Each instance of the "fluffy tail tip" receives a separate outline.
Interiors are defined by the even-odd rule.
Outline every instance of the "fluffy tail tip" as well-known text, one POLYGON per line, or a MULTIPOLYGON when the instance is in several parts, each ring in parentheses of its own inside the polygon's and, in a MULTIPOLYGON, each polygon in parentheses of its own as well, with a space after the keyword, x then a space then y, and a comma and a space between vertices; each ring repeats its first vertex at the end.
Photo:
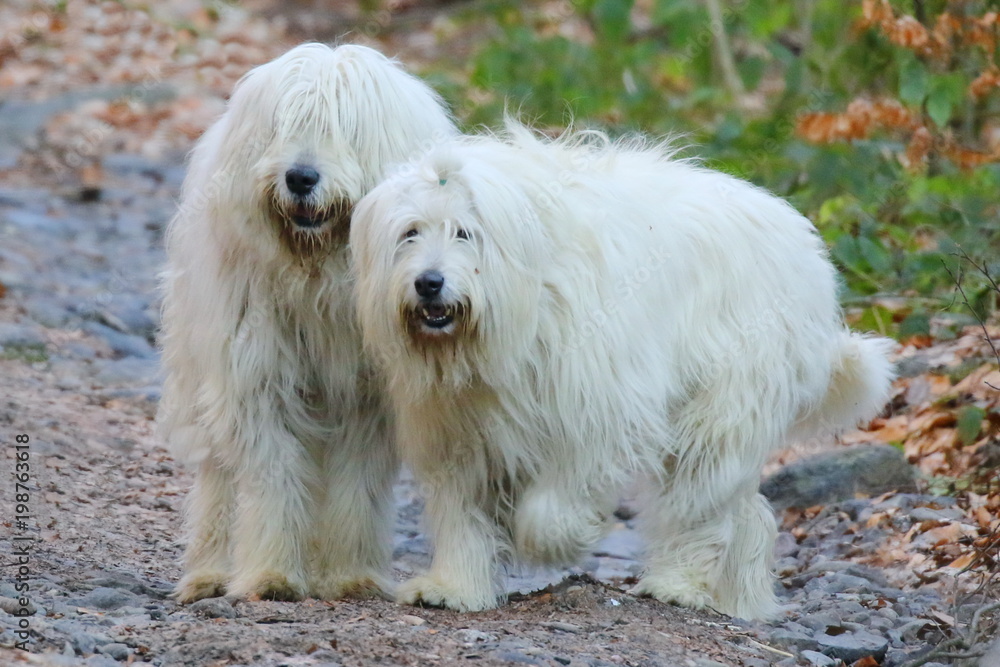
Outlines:
POLYGON ((830 384, 827 394, 817 409, 813 411, 803 429, 807 434, 838 432, 868 421, 877 416, 889 399, 892 383, 896 376, 894 364, 888 359, 896 344, 890 339, 845 332, 839 350, 833 360, 830 384))

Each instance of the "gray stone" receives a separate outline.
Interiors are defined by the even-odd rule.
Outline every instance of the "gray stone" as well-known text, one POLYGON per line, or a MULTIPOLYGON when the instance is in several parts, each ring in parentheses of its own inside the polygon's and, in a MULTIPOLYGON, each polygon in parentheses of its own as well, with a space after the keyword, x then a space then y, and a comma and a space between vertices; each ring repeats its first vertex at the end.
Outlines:
POLYGON ((837 614, 830 612, 819 612, 821 613, 803 615, 797 620, 800 624, 814 631, 822 632, 826 632, 827 628, 840 626, 841 618, 837 614))
POLYGON ((94 378, 96 382, 106 385, 128 384, 146 386, 152 384, 157 378, 159 371, 159 365, 155 360, 135 358, 126 358, 105 362, 94 378))
POLYGON ((478 630, 466 628, 456 631, 455 638, 462 643, 474 644, 480 642, 492 642, 497 640, 497 636, 492 634, 486 633, 478 630))
POLYGON ((134 606, 140 603, 135 595, 129 592, 118 589, 106 587, 97 587, 81 598, 81 606, 102 610, 111 610, 127 606, 134 606))
POLYGON ((126 644, 114 642, 99 647, 100 652, 118 661, 126 661, 131 653, 131 649, 126 644))
POLYGON ((946 522, 960 519, 964 517, 965 513, 961 510, 957 508, 951 508, 935 509, 927 507, 916 507, 908 511, 909 516, 916 521, 942 521, 946 522))
POLYGON ((156 357, 156 351, 144 337, 121 332, 98 322, 85 322, 82 328, 84 331, 101 339, 116 353, 128 357, 136 357, 142 359, 151 359, 156 357))
POLYGON ((779 559, 795 556, 799 550, 799 546, 795 537, 790 533, 786 531, 782 531, 778 535, 775 541, 774 552, 774 558, 779 559))
POLYGON ((43 236, 50 239, 54 238, 69 239, 76 235, 75 226, 69 219, 53 216, 45 212, 35 212, 28 210, 18 209, 5 211, 1 222, 18 228, 22 234, 43 236))
POLYGON ((0 346, 9 347, 44 347, 47 341, 37 326, 13 324, 14 323, 0 322, 0 346))
POLYGON ((195 602, 189 605, 188 609, 195 613, 208 618, 227 618, 231 619, 236 617, 236 611, 230 602, 224 598, 206 598, 195 602))
POLYGON ((82 655, 88 655, 95 652, 97 643, 94 637, 88 633, 83 631, 77 630, 68 633, 69 640, 77 652, 82 655))
POLYGON ((88 658, 83 664, 87 665, 87 667, 118 667, 117 662, 112 658, 101 655, 95 655, 88 658))
POLYGON ((71 315, 65 307, 46 298, 36 298, 29 299, 24 305, 25 309, 31 319, 47 327, 54 328, 58 328, 64 326, 69 320, 71 315))
POLYGON ((148 301, 142 297, 129 295, 119 295, 105 307, 96 311, 95 318, 98 322, 123 333, 140 335, 145 338, 150 336, 156 331, 157 321, 148 313, 148 301))
POLYGON ((987 649, 983 656, 980 659, 978 667, 995 667, 996 665, 1000 665, 1000 638, 997 638, 987 649))
POLYGON ((862 631, 858 632, 848 632, 836 635, 823 634, 817 635, 816 641, 823 653, 829 656, 840 659, 849 664, 868 656, 872 656, 876 661, 881 661, 884 657, 888 648, 888 640, 867 632, 862 631))
POLYGON ((784 628, 779 628, 769 634, 769 641, 783 648, 790 648, 800 650, 816 650, 818 647, 818 643, 813 637, 806 633, 799 631, 791 630, 784 628))
POLYGON ((764 481, 761 486, 761 491, 778 511, 791 507, 806 507, 850 499, 859 493, 874 495, 893 490, 909 491, 915 489, 915 471, 898 449, 888 445, 860 445, 839 450, 793 463, 783 468, 764 481))
POLYGON ((160 589, 149 586, 131 574, 123 572, 109 572, 86 581, 88 585, 95 588, 102 587, 124 590, 137 595, 143 595, 163 599, 169 594, 169 590, 160 589))
POLYGON ((4 596, 0 598, 0 609, 9 614, 25 615, 25 611, 29 615, 33 615, 37 613, 38 609, 29 599, 27 605, 22 606, 19 600, 21 598, 13 598, 4 596))
POLYGON ((517 651, 498 651, 491 654, 495 659, 502 661, 520 664, 539 665, 545 664, 534 658, 517 651))
POLYGON ((816 667, 836 667, 838 660, 819 652, 808 650, 804 650, 800 655, 800 657, 805 658, 810 664, 816 667))
POLYGON ((839 572, 825 574, 810 581, 805 586, 805 591, 810 591, 818 588, 828 594, 869 591, 872 585, 867 579, 839 572))

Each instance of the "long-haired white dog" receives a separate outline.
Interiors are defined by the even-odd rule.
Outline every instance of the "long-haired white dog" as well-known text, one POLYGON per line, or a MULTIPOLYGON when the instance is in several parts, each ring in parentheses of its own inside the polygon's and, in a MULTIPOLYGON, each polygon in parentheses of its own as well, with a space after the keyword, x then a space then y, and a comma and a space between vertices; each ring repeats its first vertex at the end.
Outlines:
POLYGON ((184 575, 175 593, 182 602, 228 593, 288 600, 372 592, 388 586, 390 488, 398 467, 384 391, 363 355, 349 281, 346 241, 352 207, 396 163, 413 158, 456 131, 437 94, 378 52, 361 46, 305 44, 249 72, 238 85, 223 116, 205 134, 194 149, 179 211, 167 231, 162 342, 167 373, 160 416, 161 431, 178 456, 199 466, 187 511, 189 534, 184 575))
POLYGON ((784 202, 740 180, 672 158, 670 149, 637 141, 613 144, 591 132, 548 142, 511 122, 506 138, 464 138, 437 149, 416 166, 379 184, 358 206, 349 236, 357 275, 358 308, 365 344, 384 367, 397 418, 399 446, 425 488, 434 555, 430 571, 401 585, 398 599, 472 611, 495 606, 497 559, 509 554, 548 564, 571 561, 598 539, 626 481, 636 473, 646 478, 647 569, 635 591, 693 607, 708 607, 746 618, 767 617, 777 609, 769 567, 776 525, 767 501, 756 491, 767 454, 787 441, 843 428, 874 416, 887 398, 892 375, 888 342, 847 332, 837 306, 835 273, 811 224, 784 202))

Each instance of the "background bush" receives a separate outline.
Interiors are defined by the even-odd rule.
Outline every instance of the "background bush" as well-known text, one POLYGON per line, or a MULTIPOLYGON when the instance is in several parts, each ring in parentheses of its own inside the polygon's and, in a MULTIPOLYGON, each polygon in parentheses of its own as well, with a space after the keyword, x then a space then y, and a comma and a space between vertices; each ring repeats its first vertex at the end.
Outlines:
POLYGON ((972 305, 982 317, 996 310, 996 295, 985 276, 955 255, 964 250, 995 276, 1000 274, 1000 116, 997 3, 973 0, 864 1, 822 0, 582 0, 555 2, 494 1, 479 4, 463 20, 488 23, 487 38, 477 47, 466 78, 454 79, 449 93, 459 108, 470 109, 466 123, 496 125, 508 104, 542 127, 597 126, 616 134, 637 130, 659 135, 682 133, 708 165, 753 181, 786 198, 816 222, 845 278, 844 301, 858 325, 902 337, 928 333, 929 316, 937 313, 964 324, 951 275, 960 277, 972 305))

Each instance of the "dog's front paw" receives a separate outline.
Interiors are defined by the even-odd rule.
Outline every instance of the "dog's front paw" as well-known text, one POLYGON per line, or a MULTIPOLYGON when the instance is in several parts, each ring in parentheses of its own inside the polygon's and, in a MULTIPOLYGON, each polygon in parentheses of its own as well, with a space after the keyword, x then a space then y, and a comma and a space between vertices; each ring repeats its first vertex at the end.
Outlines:
POLYGON ((173 597, 180 603, 185 604, 206 598, 219 597, 226 595, 228 578, 225 573, 216 571, 197 571, 186 574, 177 585, 173 597))
POLYGON ((374 575, 370 576, 361 575, 352 577, 331 575, 316 579, 310 586, 311 595, 319 599, 331 601, 343 598, 357 598, 361 599, 380 598, 392 598, 394 585, 384 577, 374 575))
POLYGON ((419 576, 405 582, 398 587, 397 601, 404 604, 424 606, 444 607, 458 611, 479 611, 493 608, 497 606, 496 598, 491 591, 484 591, 464 590, 452 584, 443 582, 431 576, 419 576))
POLYGON ((267 571, 239 577, 230 585, 230 593, 254 599, 280 601, 299 601, 305 598, 306 592, 306 586, 304 582, 275 571, 267 571))
POLYGON ((642 578, 636 586, 629 590, 632 595, 653 597, 663 602, 671 603, 693 609, 713 608, 713 599, 706 587, 697 585, 680 576, 660 577, 647 576, 642 578))

